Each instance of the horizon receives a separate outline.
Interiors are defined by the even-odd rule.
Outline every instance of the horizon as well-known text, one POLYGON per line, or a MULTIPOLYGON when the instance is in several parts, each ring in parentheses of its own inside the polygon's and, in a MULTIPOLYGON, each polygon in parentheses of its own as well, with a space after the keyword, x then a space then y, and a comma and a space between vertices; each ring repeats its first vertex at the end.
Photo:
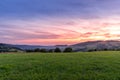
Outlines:
POLYGON ((115 41, 116 41, 120 42, 120 40, 95 40, 93 41, 88 41, 82 42, 71 44, 70 45, 66 44, 54 45, 43 45, 37 44, 39 45, 33 44, 18 44, 6 43, 0 43, 0 44, 4 44, 15 45, 19 45, 32 46, 69 46, 78 44, 90 42, 100 42, 98 41, 102 42, 115 41))
POLYGON ((109 40, 120 40, 120 8, 119 10, 120 4, 120 0, 114 0, 116 1, 110 0, 60 0, 12 0, 3 0, 5 1, 0 1, 0 43, 16 44, 33 45, 69 45, 88 41, 109 40))

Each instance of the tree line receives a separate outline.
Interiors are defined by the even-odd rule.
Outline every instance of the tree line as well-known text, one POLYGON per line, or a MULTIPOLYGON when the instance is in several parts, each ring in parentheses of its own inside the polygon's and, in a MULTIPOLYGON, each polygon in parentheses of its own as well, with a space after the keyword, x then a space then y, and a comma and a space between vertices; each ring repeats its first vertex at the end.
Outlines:
POLYGON ((99 51, 120 51, 120 48, 116 48, 115 50, 115 48, 111 49, 103 48, 105 49, 91 49, 87 50, 88 52, 99 51))
POLYGON ((63 52, 73 52, 73 49, 70 47, 68 47, 63 50, 61 50, 61 49, 57 47, 58 48, 53 49, 49 49, 41 48, 43 49, 38 48, 31 50, 33 49, 24 50, 27 52, 40 52, 47 53, 48 52, 53 53, 53 52, 57 53, 58 51, 58 53, 63 52))

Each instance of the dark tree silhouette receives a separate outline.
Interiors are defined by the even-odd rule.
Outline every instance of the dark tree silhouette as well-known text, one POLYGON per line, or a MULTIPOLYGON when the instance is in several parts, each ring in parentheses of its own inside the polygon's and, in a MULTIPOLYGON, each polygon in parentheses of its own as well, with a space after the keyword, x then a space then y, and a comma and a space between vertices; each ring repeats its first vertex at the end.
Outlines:
POLYGON ((65 48, 64 52, 73 52, 73 49, 70 47, 66 47, 68 48, 65 48))
POLYGON ((49 50, 47 51, 51 53, 55 51, 53 49, 49 49, 49 50))
POLYGON ((41 49, 37 48, 33 51, 36 52, 40 52, 40 50, 41 49))
POLYGON ((61 52, 60 48, 57 48, 53 51, 56 52, 61 52))
POLYGON ((28 49, 24 51, 28 52, 34 52, 34 50, 28 49))
POLYGON ((44 49, 40 49, 40 52, 44 52, 43 53, 47 52, 47 50, 43 48, 44 49))

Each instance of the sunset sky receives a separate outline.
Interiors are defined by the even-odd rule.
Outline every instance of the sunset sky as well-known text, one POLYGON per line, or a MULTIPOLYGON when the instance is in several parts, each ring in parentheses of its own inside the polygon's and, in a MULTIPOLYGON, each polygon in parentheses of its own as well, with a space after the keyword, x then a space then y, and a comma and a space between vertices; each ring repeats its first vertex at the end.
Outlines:
POLYGON ((41 45, 54 45, 69 44, 73 44, 86 41, 101 40, 120 40, 120 0, 0 0, 0 43, 19 44, 41 45))

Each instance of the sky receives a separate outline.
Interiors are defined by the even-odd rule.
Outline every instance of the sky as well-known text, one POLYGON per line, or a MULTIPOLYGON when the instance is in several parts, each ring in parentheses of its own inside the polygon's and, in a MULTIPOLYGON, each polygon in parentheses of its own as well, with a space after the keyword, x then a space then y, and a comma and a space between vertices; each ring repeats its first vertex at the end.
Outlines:
POLYGON ((60 45, 67 44, 69 45, 81 42, 99 40, 120 40, 120 0, 0 0, 0 43, 19 44, 41 45, 60 45))

